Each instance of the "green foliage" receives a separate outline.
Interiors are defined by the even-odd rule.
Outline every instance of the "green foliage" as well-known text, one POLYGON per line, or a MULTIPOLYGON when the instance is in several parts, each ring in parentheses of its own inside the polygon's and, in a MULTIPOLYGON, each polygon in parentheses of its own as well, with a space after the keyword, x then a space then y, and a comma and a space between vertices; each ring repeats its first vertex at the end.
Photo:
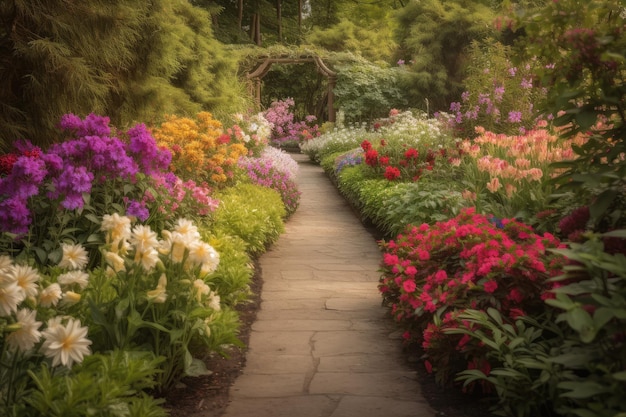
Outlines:
POLYGON ((467 61, 466 49, 473 40, 485 39, 493 34, 491 27, 495 15, 490 1, 454 0, 424 0, 412 2, 397 12, 397 32, 396 37, 399 47, 397 59, 401 59, 410 64, 405 66, 407 70, 401 87, 409 96, 411 105, 416 106, 428 98, 433 109, 444 110, 453 99, 461 94, 464 71, 467 61))
POLYGON ((29 0, 9 0, 0 6, 0 20, 6 23, 0 29, 1 51, 0 80, 0 123, 5 127, 0 135, 5 145, 18 138, 27 137, 40 146, 56 141, 56 125, 62 114, 71 113, 83 116, 92 112, 108 115, 114 124, 124 127, 137 120, 156 122, 165 113, 194 112, 219 109, 238 110, 245 104, 239 98, 243 90, 235 76, 234 62, 212 35, 210 16, 202 9, 192 6, 187 0, 140 2, 130 0, 94 1, 88 5, 72 4, 59 0, 40 2, 34 7, 29 0))
POLYGON ((249 284, 254 271, 250 257, 245 250, 246 244, 240 237, 232 235, 214 235, 210 229, 207 231, 202 232, 208 243, 215 248, 220 255, 220 263, 216 271, 211 275, 210 280, 211 286, 214 287, 216 292, 221 295, 221 302, 228 306, 233 307, 249 298, 250 292, 249 284))
POLYGON ((573 0, 565 0, 556 2, 547 2, 544 7, 520 11, 521 18, 517 22, 528 36, 520 42, 521 55, 537 57, 543 65, 537 75, 543 86, 548 88, 547 112, 561 112, 554 125, 563 127, 562 135, 570 137, 582 132, 592 132, 590 139, 575 150, 579 157, 574 162, 559 164, 565 169, 558 181, 563 190, 570 190, 576 193, 581 201, 592 202, 590 206, 594 223, 605 222, 603 231, 623 226, 623 193, 626 175, 626 164, 622 156, 626 150, 626 113, 623 104, 626 93, 624 86, 624 77, 626 73, 626 37, 624 33, 624 7, 622 1, 614 0, 599 2, 581 2, 573 0))
POLYGON ((493 415, 517 417, 552 415, 552 402, 557 396, 557 377, 560 366, 552 361, 555 343, 563 337, 558 326, 551 322, 551 317, 545 318, 540 322, 532 317, 522 316, 513 321, 504 317, 496 309, 490 308, 485 311, 467 310, 460 314, 458 319, 467 323, 467 327, 450 328, 443 330, 447 334, 460 334, 469 336, 477 340, 490 350, 486 357, 493 365, 490 370, 470 369, 458 373, 456 380, 462 382, 465 389, 479 384, 487 390, 495 389, 497 401, 491 408, 493 415), (475 331, 476 326, 483 330, 475 331))
POLYGON ((36 371, 29 372, 36 387, 26 400, 28 404, 24 414, 3 414, 11 417, 37 415, 54 417, 81 416, 115 417, 119 416, 140 417, 163 417, 168 414, 159 406, 164 401, 148 396, 146 392, 154 386, 154 378, 162 358, 156 359, 145 352, 116 351, 106 354, 97 354, 86 357, 83 363, 66 372, 53 372, 44 364, 36 371))
POLYGON ((402 88, 399 84, 399 70, 395 68, 387 68, 372 64, 363 59, 350 63, 336 65, 338 76, 337 84, 334 90, 336 98, 336 106, 344 111, 348 120, 353 122, 366 121, 379 117, 386 117, 389 108, 406 107, 407 102, 402 88))
POLYGON ((571 263, 565 267, 565 274, 555 279, 561 286, 555 289, 556 298, 545 301, 560 313, 556 320, 565 328, 564 335, 558 350, 549 361, 562 365, 563 371, 559 376, 558 387, 560 400, 557 410, 561 415, 600 417, 620 415, 626 413, 626 405, 623 396, 626 391, 626 305, 626 257, 622 253, 613 255, 606 252, 605 245, 606 239, 626 239, 626 231, 620 230, 605 234, 594 236, 583 244, 570 244, 570 248, 555 251, 570 259, 571 263))
POLYGON ((276 191, 269 188, 257 185, 242 183, 221 191, 216 196, 222 203, 213 216, 212 230, 216 235, 225 234, 240 237, 246 244, 246 250, 252 255, 257 255, 261 253, 271 244, 275 242, 284 230, 284 220, 286 213, 280 194, 276 191))

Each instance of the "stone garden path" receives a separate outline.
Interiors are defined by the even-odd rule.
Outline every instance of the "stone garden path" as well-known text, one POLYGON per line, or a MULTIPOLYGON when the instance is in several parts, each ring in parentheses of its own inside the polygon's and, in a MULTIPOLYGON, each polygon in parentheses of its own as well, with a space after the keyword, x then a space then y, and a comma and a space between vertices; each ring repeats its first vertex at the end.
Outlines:
POLYGON ((300 167, 298 182, 302 194, 300 207, 287 223, 285 233, 260 260, 263 280, 260 308, 250 336, 245 368, 230 390, 230 402, 222 417, 432 417, 436 414, 422 396, 416 374, 405 361, 393 322, 385 314, 377 288, 380 254, 374 238, 363 226, 318 166, 309 162, 305 155, 295 154, 300 167))

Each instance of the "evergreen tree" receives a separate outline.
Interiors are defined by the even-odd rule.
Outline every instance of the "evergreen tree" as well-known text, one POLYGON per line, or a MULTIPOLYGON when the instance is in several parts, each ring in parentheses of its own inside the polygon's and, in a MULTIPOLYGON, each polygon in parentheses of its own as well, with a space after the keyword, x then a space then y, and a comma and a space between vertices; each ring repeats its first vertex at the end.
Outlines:
POLYGON ((194 113, 201 109, 214 111, 222 106, 241 106, 241 88, 236 78, 235 64, 224 48, 212 35, 210 15, 204 10, 193 6, 186 0, 153 0, 145 3, 132 0, 93 0, 88 2, 69 2, 62 0, 4 0, 0 6, 0 123, 4 128, 0 133, 5 150, 14 139, 27 138, 40 145, 46 145, 57 140, 55 127, 63 113, 73 113, 83 116, 92 112, 109 116, 113 124, 121 127, 137 121, 157 121, 166 113, 194 113))

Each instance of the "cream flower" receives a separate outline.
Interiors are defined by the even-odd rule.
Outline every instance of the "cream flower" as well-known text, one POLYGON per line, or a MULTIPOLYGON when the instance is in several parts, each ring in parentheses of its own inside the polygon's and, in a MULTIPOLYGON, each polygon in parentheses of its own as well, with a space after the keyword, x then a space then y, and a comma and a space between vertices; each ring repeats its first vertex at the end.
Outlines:
POLYGON ((154 303, 164 303, 167 299, 167 294, 166 290, 167 284, 167 278, 165 274, 162 274, 159 279, 157 286, 155 290, 148 291, 147 296, 149 300, 154 303))
POLYGON ((71 291, 68 291, 63 294, 62 299, 62 303, 66 305, 73 305, 77 303, 81 300, 81 295, 75 292, 71 291))
POLYGON ((135 255, 134 262, 141 265, 145 271, 152 271, 157 264, 159 260, 159 253, 153 248, 148 248, 145 250, 136 250, 135 255))
POLYGON ((209 301, 208 306, 214 310, 216 311, 220 311, 221 309, 221 300, 219 295, 212 291, 209 295, 209 301))
POLYGON ((132 233, 130 239, 130 243, 134 246, 136 251, 146 251, 157 247, 159 243, 156 234, 149 226, 139 225, 133 228, 132 233))
POLYGON ((19 304, 24 300, 26 296, 22 288, 19 287, 16 282, 2 282, 0 285, 0 316, 8 316, 12 313, 16 311, 19 304))
POLYGON ((11 257, 7 255, 0 255, 0 270, 5 270, 9 268, 9 267, 13 265, 13 261, 11 257))
POLYGON ((16 313, 17 323, 19 328, 8 335, 6 339, 7 344, 13 348, 20 350, 22 352, 26 352, 32 349, 36 343, 38 343, 41 337, 39 329, 43 323, 36 320, 36 311, 28 309, 21 309, 16 313))
POLYGON ((8 274, 11 280, 14 282, 24 291, 25 297, 35 297, 38 292, 38 282, 40 278, 38 271, 27 265, 13 265, 8 270, 8 274))
POLYGON ((187 219, 181 218, 177 220, 177 221, 172 231, 179 233, 184 236, 192 239, 189 240, 195 240, 200 239, 200 235, 197 228, 193 223, 193 222, 187 219))
POLYGON ((56 306, 62 297, 62 291, 60 285, 57 283, 53 283, 47 287, 42 290, 39 295, 39 304, 43 307, 49 307, 56 306))
POLYGON ((216 270, 219 263, 219 254, 212 246, 200 240, 191 244, 189 248, 189 261, 197 265, 202 265, 202 273, 210 273, 216 270))
POLYGON ((182 262, 184 258, 186 250, 191 242, 183 235, 177 232, 170 232, 165 229, 162 233, 163 239, 158 249, 161 254, 171 257, 170 258, 173 262, 178 263, 182 262))
POLYGON ((88 327, 81 327, 81 321, 70 318, 65 326, 57 320, 48 321, 48 328, 41 333, 45 340, 42 347, 44 355, 52 359, 52 366, 64 365, 70 368, 75 363, 79 363, 83 361, 85 355, 89 355, 91 352, 89 346, 93 343, 87 337, 88 327))
POLYGON ((104 255, 106 263, 111 267, 114 272, 126 271, 124 259, 116 253, 107 251, 104 255))
POLYGON ((63 253, 62 259, 59 264, 59 267, 69 269, 84 269, 88 263, 88 253, 82 245, 78 244, 71 244, 63 243, 61 246, 63 253))
POLYGON ((193 284, 194 289, 196 292, 196 297, 198 302, 200 302, 202 295, 206 295, 210 294, 211 291, 209 286, 201 279, 196 279, 193 284))
POLYGON ((74 284, 78 284, 81 289, 85 289, 87 287, 89 279, 89 274, 83 271, 78 270, 74 270, 60 275, 58 276, 57 281, 60 285, 69 286, 74 284))
POLYGON ((101 228, 102 231, 107 232, 106 238, 106 242, 116 247, 128 239, 131 235, 131 221, 129 217, 121 216, 117 213, 110 215, 104 215, 102 219, 101 228))

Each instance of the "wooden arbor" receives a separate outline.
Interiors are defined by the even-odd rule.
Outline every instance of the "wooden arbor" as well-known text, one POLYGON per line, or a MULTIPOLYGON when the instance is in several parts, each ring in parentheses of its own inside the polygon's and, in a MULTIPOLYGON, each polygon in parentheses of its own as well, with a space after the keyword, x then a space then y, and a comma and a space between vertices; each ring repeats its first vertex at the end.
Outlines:
POLYGON ((255 100, 258 107, 260 107, 261 99, 261 79, 267 74, 274 63, 289 64, 293 64, 309 62, 315 62, 318 72, 327 77, 328 81, 328 96, 327 100, 328 114, 328 121, 335 122, 334 97, 333 92, 337 79, 337 74, 327 67, 319 56, 311 55, 302 55, 295 58, 284 55, 279 57, 265 57, 256 69, 247 74, 247 78, 253 81, 254 85, 255 100))

